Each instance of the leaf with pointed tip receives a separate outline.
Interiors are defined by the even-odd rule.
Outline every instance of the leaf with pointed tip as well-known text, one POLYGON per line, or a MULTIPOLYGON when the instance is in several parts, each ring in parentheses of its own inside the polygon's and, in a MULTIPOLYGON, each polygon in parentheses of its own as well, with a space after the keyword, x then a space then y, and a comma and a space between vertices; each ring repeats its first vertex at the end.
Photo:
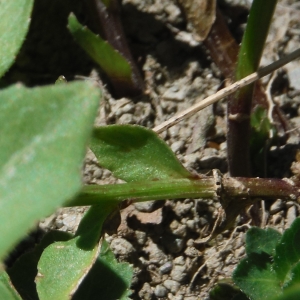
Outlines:
POLYGON ((175 178, 191 178, 192 176, 181 164, 165 142, 160 139, 156 133, 144 127, 133 125, 110 125, 112 126, 99 127, 94 130, 91 142, 91 149, 94 153, 99 161, 100 165, 110 170, 115 176, 128 182, 150 180, 155 180, 175 178))
POLYGON ((132 85, 132 72, 131 67, 128 61, 107 42, 100 37, 96 35, 92 32, 86 27, 81 25, 78 21, 74 14, 70 14, 68 21, 68 28, 75 40, 91 57, 104 71, 109 77, 119 81, 121 83, 127 83, 128 85, 132 85))
POLYGON ((8 88, 1 91, 0 111, 0 126, 1 130, 0 147, 0 218, 1 222, 0 231, 0 257, 3 258, 16 242, 34 225, 37 220, 50 214, 59 206, 72 197, 79 191, 82 185, 81 176, 81 168, 90 134, 97 111, 100 95, 98 89, 85 82, 78 82, 65 85, 52 86, 30 89, 17 85, 8 88))
POLYGON ((15 0, 11 1, 0 1, 0 33, 1 31, 0 40, 0 76, 1 78, 10 67, 13 63, 18 52, 24 40, 28 30, 30 22, 30 17, 33 5, 33 0, 15 0))

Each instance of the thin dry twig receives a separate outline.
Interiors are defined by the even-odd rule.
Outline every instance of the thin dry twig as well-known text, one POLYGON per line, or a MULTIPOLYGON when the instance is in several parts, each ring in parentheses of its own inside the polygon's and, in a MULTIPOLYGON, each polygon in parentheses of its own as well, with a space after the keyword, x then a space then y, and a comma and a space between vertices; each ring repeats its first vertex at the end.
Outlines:
POLYGON ((256 72, 251 74, 227 87, 222 89, 213 95, 210 96, 192 106, 184 111, 179 113, 168 120, 157 126, 153 129, 156 133, 160 133, 176 124, 185 119, 193 115, 197 112, 211 104, 212 104, 222 99, 235 92, 241 88, 246 86, 271 73, 288 63, 294 60, 300 56, 300 49, 298 49, 293 52, 269 65, 260 69, 256 72))

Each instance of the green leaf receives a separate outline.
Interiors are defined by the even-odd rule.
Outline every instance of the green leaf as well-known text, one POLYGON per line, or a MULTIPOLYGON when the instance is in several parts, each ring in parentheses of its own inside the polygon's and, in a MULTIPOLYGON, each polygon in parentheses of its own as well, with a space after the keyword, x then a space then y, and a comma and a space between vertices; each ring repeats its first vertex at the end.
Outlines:
POLYGON ((296 285, 300 285, 300 262, 299 262, 292 268, 290 278, 291 278, 289 282, 285 285, 285 289, 287 289, 291 287, 296 285))
POLYGON ((289 285, 293 275, 292 271, 294 266, 300 262, 300 218, 297 218, 292 224, 290 228, 285 231, 276 249, 276 253, 274 257, 274 268, 283 287, 285 287, 289 285))
POLYGON ((66 85, 52 86, 32 89, 28 89, 18 85, 6 89, 1 92, 0 111, 0 125, 1 129, 0 150, 0 218, 1 222, 0 231, 0 257, 3 258, 16 242, 34 225, 37 220, 50 214, 67 200, 73 197, 81 189, 81 168, 93 123, 97 110, 100 95, 97 89, 86 83, 80 82, 66 85))
POLYGON ((220 282, 210 291, 209 295, 209 299, 212 300, 248 300, 248 297, 237 288, 237 287, 227 283, 220 282))
POLYGON ((292 287, 284 291, 284 292, 281 296, 270 299, 268 300, 299 300, 300 290, 300 284, 297 285, 292 287))
POLYGON ((272 267, 272 259, 269 255, 264 252, 260 253, 252 253, 241 261, 235 270, 233 274, 233 280, 236 285, 251 299, 256 300, 268 299, 271 297, 277 296, 282 294, 282 292, 277 276, 272 267))
MULTIPOLYGON (((21 256, 10 269, 7 270, 7 271, 14 286, 19 293, 21 295, 22 299, 39 300, 36 289, 36 285, 34 281, 37 274, 37 265, 41 255, 45 248, 51 244, 58 241, 66 241, 73 237, 72 235, 65 232, 59 231, 53 231, 46 233, 41 242, 31 251, 21 256)), ((0 298, 1 299, 5 298, 0 298)))
POLYGON ((113 300, 118 299, 123 300, 127 300, 130 293, 130 287, 133 274, 132 267, 127 263, 118 263, 109 247, 108 243, 104 240, 102 244, 101 251, 99 256, 86 278, 83 281, 73 298, 73 300, 79 300, 83 299, 88 300, 99 300, 97 299, 113 300))
POLYGON ((91 207, 84 217, 80 224, 75 237, 68 241, 55 243, 46 248, 42 255, 38 264, 38 274, 36 278, 36 282, 37 290, 40 300, 53 300, 51 299, 62 300, 69 299, 75 293, 83 279, 88 273, 98 256, 100 249, 99 241, 103 223, 108 215, 116 208, 115 202, 107 202, 100 205, 91 207))
POLYGON ((277 231, 271 228, 263 229, 257 227, 253 227, 247 231, 246 238, 246 251, 247 255, 251 255, 249 254, 254 253, 260 254, 264 252, 272 257, 275 253, 275 248, 277 245, 281 237, 281 234, 277 231))
POLYGON ((129 62, 108 43, 85 27, 80 24, 74 14, 70 14, 68 21, 68 27, 75 40, 90 56, 104 71, 109 77, 124 83, 129 83, 127 84, 132 85, 132 71, 129 62))
POLYGON ((9 277, 6 272, 2 271, 0 273, 0 299, 11 300, 22 300, 22 299, 15 289, 12 285, 10 281, 9 277))
POLYGON ((18 0, 8 1, 0 1, 0 33, 1 31, 0 40, 0 76, 1 78, 10 67, 13 63, 18 52, 24 40, 27 33, 30 22, 30 17, 33 5, 33 0, 18 0))
POLYGON ((95 154, 100 164, 111 171, 115 176, 128 182, 150 180, 156 180, 174 178, 188 178, 192 176, 180 163, 174 154, 165 143, 159 138, 157 134, 150 130, 140 126, 132 125, 112 125, 94 129, 91 145, 91 149, 95 154))

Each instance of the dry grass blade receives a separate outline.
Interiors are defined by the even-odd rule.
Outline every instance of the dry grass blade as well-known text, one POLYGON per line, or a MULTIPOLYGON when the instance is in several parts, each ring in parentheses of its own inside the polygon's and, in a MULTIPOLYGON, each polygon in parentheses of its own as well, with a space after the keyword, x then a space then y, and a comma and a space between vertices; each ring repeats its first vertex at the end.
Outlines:
POLYGON ((192 106, 184 111, 179 113, 168 120, 157 126, 153 129, 156 133, 160 133, 178 123, 184 119, 188 118, 207 106, 216 102, 235 92, 239 89, 252 83, 276 70, 295 59, 300 57, 300 49, 298 49, 293 52, 279 60, 267 66, 262 68, 257 72, 253 73, 238 81, 229 86, 222 89, 213 95, 210 96, 192 106))

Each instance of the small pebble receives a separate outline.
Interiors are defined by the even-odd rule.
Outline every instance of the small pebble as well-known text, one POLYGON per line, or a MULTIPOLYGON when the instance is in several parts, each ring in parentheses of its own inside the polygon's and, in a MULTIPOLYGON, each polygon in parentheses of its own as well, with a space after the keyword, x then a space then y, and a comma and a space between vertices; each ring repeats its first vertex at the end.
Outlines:
POLYGON ((172 270, 170 275, 172 279, 178 282, 180 282, 184 281, 184 278, 185 280, 187 274, 186 273, 186 267, 184 266, 179 265, 175 265, 172 270))
POLYGON ((167 248, 170 253, 174 253, 174 254, 178 253, 183 249, 184 245, 184 240, 179 238, 173 239, 173 237, 166 237, 164 241, 164 244, 166 248, 167 248))
POLYGON ((125 258, 130 256, 135 250, 132 244, 126 240, 122 238, 115 238, 117 239, 113 239, 110 246, 112 250, 116 255, 121 256, 125 258))
POLYGON ((280 199, 277 200, 271 205, 270 210, 270 214, 274 214, 278 212, 284 208, 284 202, 280 199))
POLYGON ((174 264, 177 265, 181 265, 181 266, 185 264, 185 260, 183 256, 179 256, 174 259, 174 264))
POLYGON ((184 252, 186 256, 191 257, 197 257, 201 254, 200 253, 195 247, 188 247, 184 250, 186 251, 184 252))
POLYGON ((145 232, 141 231, 135 231, 135 235, 137 240, 137 243, 140 245, 144 245, 147 239, 147 236, 145 232))
POLYGON ((173 232, 172 233, 180 237, 184 238, 187 234, 187 226, 185 225, 180 225, 177 229, 173 230, 173 232))
POLYGON ((163 284, 172 294, 176 294, 180 287, 180 283, 176 281, 167 279, 168 280, 165 280, 163 284))
POLYGON ((172 151, 175 153, 179 152, 183 147, 184 145, 184 141, 180 140, 175 142, 171 145, 171 146, 172 151))
POLYGON ((168 261, 159 268, 161 274, 165 274, 169 273, 172 269, 173 265, 172 262, 168 261))
POLYGON ((287 214, 285 227, 286 229, 290 227, 293 222, 296 218, 296 207, 294 206, 292 206, 288 209, 287 214))
POLYGON ((144 202, 140 202, 134 203, 135 208, 139 211, 142 212, 153 212, 155 208, 155 205, 156 201, 148 201, 144 202))
POLYGON ((159 298, 161 298, 167 296, 168 291, 167 290, 165 287, 161 285, 157 285, 155 288, 154 294, 159 298))
POLYGON ((72 215, 74 214, 66 216, 63 220, 62 219, 64 225, 67 227, 67 230, 71 230, 75 227, 76 223, 76 215, 72 215))
POLYGON ((118 118, 116 123, 119 124, 130 124, 134 123, 133 115, 128 113, 123 114, 120 118, 118 118))
POLYGON ((144 284, 142 288, 139 292, 138 294, 141 299, 147 300, 151 300, 152 298, 153 292, 149 283, 144 283, 144 284))

